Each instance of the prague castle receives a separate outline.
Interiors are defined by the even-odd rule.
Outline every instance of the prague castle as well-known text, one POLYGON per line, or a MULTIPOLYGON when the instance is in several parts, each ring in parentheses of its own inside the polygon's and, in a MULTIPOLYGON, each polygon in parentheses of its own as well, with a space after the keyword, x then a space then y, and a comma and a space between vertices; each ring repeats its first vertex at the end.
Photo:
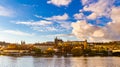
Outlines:
POLYGON ((61 39, 59 39, 56 37, 54 41, 56 45, 60 45, 59 44, 63 45, 66 44, 65 45, 78 46, 82 48, 82 49, 86 49, 87 47, 87 40, 83 41, 65 41, 65 42, 61 39))

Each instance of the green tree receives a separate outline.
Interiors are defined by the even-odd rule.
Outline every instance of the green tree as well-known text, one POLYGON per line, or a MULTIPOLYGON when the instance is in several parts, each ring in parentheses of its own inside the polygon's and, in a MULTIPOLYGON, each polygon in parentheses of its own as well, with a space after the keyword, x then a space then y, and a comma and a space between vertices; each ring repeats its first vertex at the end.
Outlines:
POLYGON ((50 56, 54 55, 55 51, 51 48, 49 48, 44 52, 48 53, 46 54, 50 56))
POLYGON ((41 49, 37 48, 34 47, 33 52, 34 50, 35 54, 41 54, 41 49))
POLYGON ((99 50, 99 53, 101 53, 105 56, 109 55, 108 54, 108 51, 104 48, 102 46, 99 50))
POLYGON ((95 56, 97 52, 98 54, 98 51, 96 50, 91 50, 91 53, 90 51, 89 56, 95 56))
POLYGON ((89 48, 85 49, 84 49, 83 53, 84 55, 88 54, 88 56, 91 52, 91 49, 89 48))
POLYGON ((79 47, 76 47, 72 48, 71 52, 73 55, 74 56, 78 56, 82 55, 83 52, 81 48, 79 47))

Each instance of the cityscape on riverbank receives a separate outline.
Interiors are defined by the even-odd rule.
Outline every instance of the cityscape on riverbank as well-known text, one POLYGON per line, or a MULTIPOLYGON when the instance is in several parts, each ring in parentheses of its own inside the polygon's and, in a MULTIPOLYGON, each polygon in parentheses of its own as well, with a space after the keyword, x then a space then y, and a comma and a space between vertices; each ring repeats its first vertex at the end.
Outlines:
POLYGON ((62 56, 67 56, 65 57, 70 56, 120 56, 120 41, 103 42, 87 42, 87 40, 81 41, 63 41, 63 40, 56 37, 52 43, 52 41, 50 42, 38 43, 30 44, 26 44, 25 41, 21 41, 21 44, 16 43, 12 43, 0 42, 0 54, 3 55, 19 56, 29 55, 36 56, 55 56, 53 55, 62 56))

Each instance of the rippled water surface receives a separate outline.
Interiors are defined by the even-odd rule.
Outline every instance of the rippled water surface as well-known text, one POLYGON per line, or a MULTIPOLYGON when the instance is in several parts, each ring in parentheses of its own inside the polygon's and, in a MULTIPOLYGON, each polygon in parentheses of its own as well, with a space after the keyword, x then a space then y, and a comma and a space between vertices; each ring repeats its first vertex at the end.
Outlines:
POLYGON ((34 57, 30 56, 16 57, 4 56, 0 56, 0 67, 120 67, 120 57, 67 57, 69 58, 62 57, 58 57, 60 58, 56 57, 51 58, 53 57, 48 58, 44 57, 34 57))

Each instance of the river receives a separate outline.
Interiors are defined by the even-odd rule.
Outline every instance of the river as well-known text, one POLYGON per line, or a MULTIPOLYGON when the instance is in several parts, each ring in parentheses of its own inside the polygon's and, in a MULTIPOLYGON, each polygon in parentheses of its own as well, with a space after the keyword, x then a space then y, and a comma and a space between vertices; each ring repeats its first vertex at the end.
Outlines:
POLYGON ((66 57, 68 58, 64 57, 38 57, 28 56, 18 57, 4 56, 0 56, 0 67, 120 67, 120 57, 66 57))

